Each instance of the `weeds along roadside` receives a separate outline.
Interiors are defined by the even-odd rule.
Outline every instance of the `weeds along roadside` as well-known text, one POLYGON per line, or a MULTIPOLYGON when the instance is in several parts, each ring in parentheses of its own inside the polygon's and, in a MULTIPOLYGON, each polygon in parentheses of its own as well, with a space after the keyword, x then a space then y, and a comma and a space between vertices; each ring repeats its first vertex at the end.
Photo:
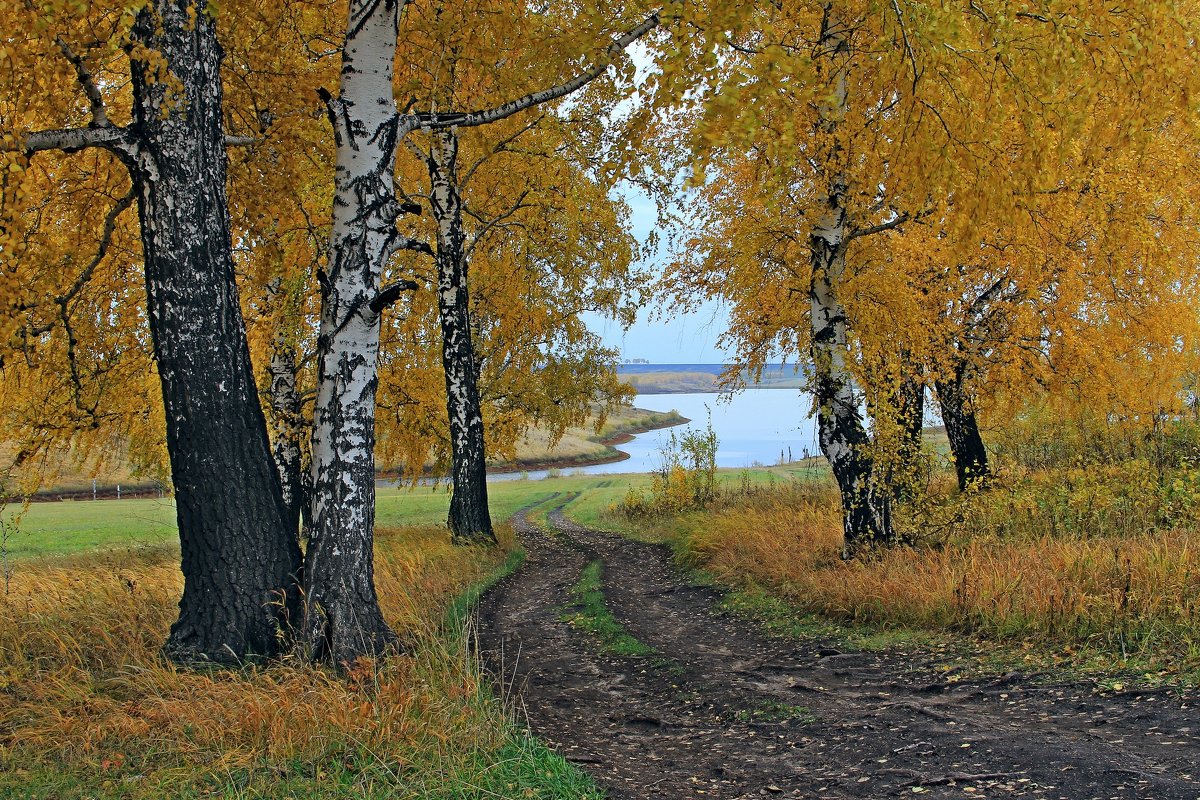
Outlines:
POLYGON ((157 651, 174 616, 181 578, 170 553, 110 553, 74 557, 66 567, 51 561, 17 571, 8 596, 0 600, 0 797, 45 798, 96 797, 267 797, 343 798, 599 797, 593 785, 576 770, 523 734, 491 691, 470 652, 462 620, 483 585, 520 563, 510 530, 504 528, 504 550, 467 550, 451 547, 443 529, 430 527, 380 530, 375 577, 385 613, 409 645, 407 654, 354 668, 347 677, 297 663, 210 672, 179 670, 159 659, 157 651))
POLYGON ((1182 424, 1163 441, 1121 432, 1108 442, 1097 429, 1055 438, 1050 461, 1045 436, 1020 446, 1020 431, 1009 431, 996 477, 986 489, 958 493, 950 471, 934 471, 919 503, 899 510, 914 544, 879 552, 864 560, 844 562, 839 558, 841 529, 837 492, 828 478, 756 484, 745 478, 722 481, 712 497, 701 501, 691 487, 705 483, 687 474, 686 464, 658 477, 649 491, 633 491, 610 515, 639 536, 670 540, 684 565, 707 572, 717 582, 744 590, 734 601, 779 621, 781 613, 906 635, 953 633, 1005 646, 1008 659, 1023 658, 1032 666, 1133 673, 1148 682, 1200 683, 1200 472, 1195 455, 1196 429, 1182 424), (1074 453, 1064 451, 1064 443, 1079 442, 1074 453))

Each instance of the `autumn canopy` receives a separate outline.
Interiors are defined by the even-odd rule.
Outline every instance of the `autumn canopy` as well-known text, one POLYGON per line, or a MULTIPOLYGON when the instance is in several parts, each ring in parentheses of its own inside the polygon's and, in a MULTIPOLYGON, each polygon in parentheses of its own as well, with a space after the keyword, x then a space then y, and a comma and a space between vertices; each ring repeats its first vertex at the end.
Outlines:
POLYGON ((372 576, 376 468, 451 475, 450 532, 458 544, 493 544, 485 461, 509 454, 532 425, 559 436, 567 426, 597 419, 633 394, 616 376, 617 353, 585 326, 586 312, 628 324, 651 296, 679 311, 716 299, 730 309, 731 381, 781 359, 802 365, 842 506, 845 558, 904 540, 894 512, 919 500, 926 398, 939 406, 961 490, 985 490, 990 473, 985 423, 1045 411, 1151 427, 1179 415, 1196 390, 1200 251, 1195 97, 1200 9, 1192 3, 854 0, 786 3, 539 3, 352 0, 347 4, 180 0, 137 3, 0 1, 0 432, 6 495, 24 496, 46 478, 56 452, 88 464, 117 457, 170 478, 178 508, 186 590, 167 651, 178 662, 240 661, 290 650, 341 664, 397 646, 378 608, 372 576), (621 182, 660 201, 659 274, 639 262, 621 182))

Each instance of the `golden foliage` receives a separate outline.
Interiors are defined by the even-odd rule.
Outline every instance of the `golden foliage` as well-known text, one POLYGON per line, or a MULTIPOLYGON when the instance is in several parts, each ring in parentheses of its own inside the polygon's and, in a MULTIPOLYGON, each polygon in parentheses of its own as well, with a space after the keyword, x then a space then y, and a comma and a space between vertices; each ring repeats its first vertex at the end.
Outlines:
MULTIPOLYGON (((127 41, 133 13, 121 3, 3 3, 0 12, 13 33, 0 40, 0 131, 0 371, 0 439, 17 441, 29 485, 42 479, 34 457, 45 449, 72 450, 92 460, 131 446, 138 464, 165 467, 160 406, 145 326, 136 211, 123 205, 110 235, 104 234, 105 217, 129 188, 123 165, 101 151, 25 158, 19 151, 20 136, 38 129, 88 125, 91 111, 64 43, 101 88, 108 120, 119 126, 129 122, 127 41)), ((527 132, 533 114, 464 133, 464 164, 478 163, 466 199, 481 236, 472 276, 492 447, 502 454, 531 422, 542 421, 555 432, 581 420, 593 401, 620 402, 629 391, 612 376, 616 356, 587 331, 577 315, 588 310, 627 321, 642 277, 629 267, 635 254, 624 207, 594 175, 604 113, 629 88, 626 81, 599 81, 573 107, 546 111, 527 132)), ((318 271, 325 266, 333 182, 332 135, 317 89, 336 87, 345 9, 319 0, 273 4, 234 2, 210 3, 225 52, 223 79, 226 131, 251 143, 229 149, 229 192, 241 299, 254 361, 264 388, 269 354, 279 347, 295 352, 302 395, 312 386, 318 271)), ((413 2, 405 10, 395 95, 417 110, 486 107, 561 80, 611 32, 640 17, 643 10, 603 3, 539 13, 525 6, 471 0, 463 3, 413 2)), ((443 449, 441 377, 433 336, 436 305, 425 290, 391 317, 390 350, 383 357, 384 402, 393 413, 380 414, 385 459, 420 464, 429 451, 443 449)), ((397 185, 416 196, 427 176, 402 148, 397 185)), ((394 258, 393 276, 414 277, 428 288, 428 269, 416 257, 394 258)), ((427 236, 426 218, 417 218, 408 233, 427 236)))
POLYGON ((1099 406, 1115 414, 1146 417, 1181 405, 1181 379, 1195 372, 1198 347, 1195 153, 1199 150, 1191 85, 1199 73, 1195 51, 1197 8, 1147 1, 1117 8, 1077 2, 1022 4, 979 2, 968 6, 850 0, 781 6, 689 7, 690 33, 679 40, 680 64, 670 61, 646 89, 652 100, 638 121, 657 154, 634 164, 659 171, 660 192, 678 192, 682 168, 695 189, 682 203, 674 257, 661 285, 678 309, 717 299, 729 305, 730 326, 722 341, 751 370, 776 359, 806 361, 810 345, 810 234, 826 207, 829 176, 845 184, 847 271, 834 289, 849 318, 852 369, 884 423, 903 361, 921 367, 928 384, 962 367, 983 411, 1010 418, 1032 400, 1070 407, 1099 406), (847 49, 835 59, 817 41, 828 18, 846 31, 847 49), (828 124, 829 93, 843 75, 847 100, 834 126, 828 124))

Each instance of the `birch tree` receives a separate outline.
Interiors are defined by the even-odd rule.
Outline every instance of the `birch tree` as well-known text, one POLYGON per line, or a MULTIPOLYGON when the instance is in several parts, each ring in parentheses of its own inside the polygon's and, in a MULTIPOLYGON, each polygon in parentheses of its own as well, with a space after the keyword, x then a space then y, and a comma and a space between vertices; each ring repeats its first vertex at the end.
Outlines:
POLYGON ((478 112, 441 111, 403 112, 395 104, 393 82, 399 20, 404 2, 355 2, 350 3, 338 97, 328 96, 327 104, 337 146, 333 220, 328 273, 321 275, 322 305, 318 350, 318 384, 313 433, 313 512, 305 567, 307 602, 302 643, 311 657, 343 663, 388 649, 395 639, 379 611, 373 583, 375 400, 381 312, 419 284, 405 278, 381 287, 385 263, 398 251, 423 248, 397 231, 396 221, 405 210, 394 182, 396 146, 415 129, 467 128, 496 122, 540 104, 557 100, 603 73, 625 47, 659 25, 654 13, 617 37, 588 60, 587 67, 563 81, 478 112))
MULTIPOLYGON (((663 135, 687 145, 693 179, 702 194, 696 217, 713 226, 690 239, 700 258, 682 258, 669 279, 681 296, 694 289, 733 303, 730 337, 751 367, 778 353, 808 356, 822 445, 842 491, 846 557, 874 543, 892 541, 884 465, 861 420, 861 407, 878 411, 901 394, 888 387, 876 367, 899 350, 915 361, 925 382, 941 382, 947 400, 954 396, 953 360, 922 334, 944 330, 935 313, 956 289, 928 285, 888 253, 922 227, 932 227, 961 250, 959 263, 975 264, 984 235, 978 225, 1030 231, 1031 197, 1067 174, 1071 148, 1144 141, 1155 123, 1099 128, 1086 126, 1091 102, 1119 113, 1135 94, 1149 104, 1146 119, 1162 120, 1184 106, 1171 79, 1191 57, 1179 15, 1150 3, 1139 4, 1138 13, 1073 4, 1037 9, 977 2, 964 8, 847 0, 785 7, 713 11, 693 24, 721 53, 693 83, 692 103, 651 104, 659 115, 670 105, 679 118, 663 135), (722 280, 717 270, 722 263, 735 263, 737 272, 722 280), (758 247, 742 254, 731 234, 758 247)), ((873 415, 877 440, 881 422, 898 418, 890 412, 873 415)), ((664 83, 680 83, 678 73, 664 72, 664 83)))
MULTIPOLYGON (((17 2, 2 11, 30 34, 5 56, 47 59, 52 46, 69 65, 87 112, 75 100, 64 113, 47 100, 14 94, 7 158, 10 172, 22 172, 39 153, 100 150, 108 154, 100 169, 125 169, 137 209, 150 337, 161 383, 167 445, 176 497, 184 579, 179 619, 172 628, 165 652, 176 661, 229 663, 273 654, 298 600, 299 551, 294 532, 285 523, 278 478, 271 465, 264 420, 255 389, 235 282, 225 187, 226 165, 220 72, 221 56, 213 19, 205 4, 165 2, 125 15, 99 10, 106 20, 74 19, 66 12, 44 15, 17 2), (102 56, 115 57, 122 34, 131 42, 127 77, 122 80, 102 56), (95 40, 95 30, 113 32, 112 39, 95 40), (119 96, 111 108, 105 94, 119 96), (39 123, 56 127, 31 129, 39 123)), ((56 296, 60 325, 71 349, 73 299, 103 257, 120 213, 131 203, 123 199, 111 209, 100 243, 100 258, 90 262, 65 294, 56 296)), ((19 240, 7 226, 2 244, 8 276, 21 273, 19 240)), ((19 203, 30 196, 14 191, 4 198, 19 203)))
MULTIPOLYGON (((599 415, 629 397, 629 390, 614 377, 617 353, 602 347, 579 318, 587 311, 620 321, 631 319, 643 284, 642 272, 631 268, 635 247, 628 230, 628 209, 608 196, 608 185, 590 173, 586 153, 594 152, 590 136, 579 136, 579 119, 544 112, 531 119, 508 121, 472 129, 409 137, 412 168, 430 173, 412 196, 428 204, 429 216, 411 219, 413 236, 435 242, 439 252, 438 277, 463 282, 458 297, 466 304, 461 329, 471 334, 473 367, 466 376, 477 388, 481 421, 479 471, 484 455, 512 457, 517 440, 534 420, 553 440, 568 426, 599 415), (441 231, 446 207, 439 205, 434 186, 444 175, 458 203, 447 228, 462 232, 461 258, 446 259, 441 231), (449 137, 461 171, 439 168, 437 146, 449 137)), ((413 475, 431 458, 438 465, 452 465, 462 445, 453 443, 450 426, 455 417, 443 413, 440 420, 427 415, 434 402, 430 387, 446 383, 445 345, 454 332, 444 308, 430 308, 430 301, 443 299, 417 293, 390 334, 399 340, 398 350, 416 358, 402 370, 384 370, 382 389, 392 422, 385 457, 404 461, 413 475), (443 345, 436 359, 429 350, 429 340, 443 345), (423 317, 436 315, 438 331, 428 326, 423 317)), ((486 502, 474 502, 486 514, 486 502)), ((447 393, 435 401, 446 405, 447 393)))

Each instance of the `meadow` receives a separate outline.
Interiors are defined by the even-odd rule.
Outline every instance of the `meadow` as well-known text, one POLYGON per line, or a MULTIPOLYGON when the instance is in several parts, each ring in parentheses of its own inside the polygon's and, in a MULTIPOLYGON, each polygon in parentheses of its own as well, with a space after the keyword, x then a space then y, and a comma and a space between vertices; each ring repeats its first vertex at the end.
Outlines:
MULTIPOLYGON (((0 632, 0 796, 28 798, 121 797, 599 797, 588 778, 526 734, 499 687, 491 685, 471 655, 468 607, 484 586, 520 565, 522 554, 506 524, 500 524, 502 548, 485 550, 453 548, 442 526, 449 496, 442 486, 380 489, 378 501, 377 579, 384 611, 406 644, 402 656, 360 665, 345 676, 296 662, 212 672, 179 670, 158 657, 181 585, 170 499, 107 500, 40 503, 4 512, 9 525, 0 632)), ((663 503, 662 485, 649 475, 567 476, 492 484, 492 514, 498 522, 529 506, 535 519, 558 504, 579 523, 673 546, 678 563, 728 590, 726 606, 783 635, 834 637, 856 646, 905 645, 943 654, 957 668, 1031 671, 1119 686, 1128 683, 1197 686, 1200 675, 1200 473, 1186 456, 1158 463, 1141 455, 1102 458, 1077 441, 1068 459, 1047 448, 1008 444, 1004 464, 988 490, 958 493, 944 469, 931 471, 921 512, 902 517, 911 543, 850 563, 839 559, 840 511, 829 474, 818 461, 717 473, 712 494, 699 506, 663 503)))

